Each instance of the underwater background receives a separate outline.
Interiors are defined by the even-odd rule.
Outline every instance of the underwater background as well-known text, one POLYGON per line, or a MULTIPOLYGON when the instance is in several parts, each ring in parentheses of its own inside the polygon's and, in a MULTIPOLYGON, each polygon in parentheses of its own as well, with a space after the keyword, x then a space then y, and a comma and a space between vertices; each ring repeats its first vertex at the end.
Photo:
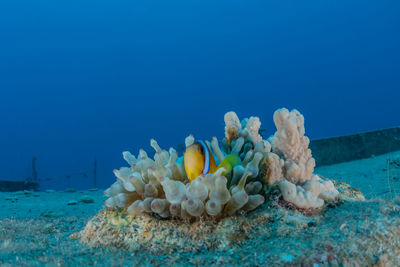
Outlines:
POLYGON ((399 125, 400 111, 400 1, 128 1, 32 1, 2 0, 0 6, 0 179, 18 180, 25 179, 31 175, 31 158, 35 155, 42 189, 89 188, 93 186, 91 178, 94 156, 97 160, 97 187, 106 188, 115 180, 112 170, 124 165, 121 152, 127 149, 136 155, 140 147, 149 150, 150 138, 155 138, 162 147, 181 145, 188 134, 204 139, 223 136, 223 114, 233 109, 240 117, 259 116, 268 136, 276 131, 272 119, 273 112, 279 107, 296 108, 306 117, 306 134, 312 139, 348 134, 399 125))

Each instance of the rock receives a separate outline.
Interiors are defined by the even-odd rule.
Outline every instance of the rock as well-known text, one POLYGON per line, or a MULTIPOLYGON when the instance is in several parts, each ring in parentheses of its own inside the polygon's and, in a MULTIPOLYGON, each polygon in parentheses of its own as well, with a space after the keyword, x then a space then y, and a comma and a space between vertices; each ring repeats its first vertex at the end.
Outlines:
POLYGON ((310 226, 314 226, 316 222, 315 221, 314 219, 301 215, 296 215, 294 216, 289 216, 285 218, 285 223, 292 226, 305 228, 306 227, 310 226))
MULTIPOLYGON (((79 237, 84 243, 94 247, 105 246, 123 248, 133 252, 144 251, 158 252, 167 254, 172 251, 176 253, 193 252, 205 249, 212 251, 229 251, 233 248, 241 250, 244 246, 254 252, 253 248, 261 247, 255 254, 251 253, 249 258, 254 259, 263 253, 271 253, 262 257, 266 260, 283 263, 282 265, 300 265, 304 260, 306 266, 312 266, 314 258, 308 256, 317 251, 316 244, 329 244, 330 254, 338 255, 339 251, 347 251, 358 240, 362 240, 366 246, 373 244, 375 249, 367 252, 375 253, 384 240, 388 239, 387 244, 392 244, 397 236, 400 218, 393 218, 393 223, 380 213, 376 214, 375 210, 383 205, 379 203, 351 201, 340 203, 334 208, 327 207, 314 214, 309 211, 299 210, 284 206, 278 202, 272 206, 267 203, 251 213, 219 218, 206 218, 198 220, 163 219, 148 213, 132 218, 122 208, 109 208, 102 210, 88 222, 79 237), (370 231, 361 233, 349 231, 340 234, 339 228, 345 217, 347 224, 359 224, 360 219, 351 214, 362 214, 366 218, 379 217, 383 224, 375 224, 373 220, 365 220, 370 231), (329 236, 329 234, 338 234, 338 238, 329 236), (296 253, 295 247, 299 249, 300 253, 296 253), (373 233, 378 231, 376 238, 373 233), (382 230, 377 229, 378 225, 382 230)), ((323 254, 329 262, 336 259, 323 254)), ((271 194, 269 201, 273 202, 276 196, 271 194)), ((398 248, 385 245, 385 249, 398 248)), ((268 265, 268 263, 260 261, 259 265, 268 265)), ((344 193, 351 188, 343 187, 344 193)), ((358 256, 356 251, 351 256, 358 256)))
POLYGON ((78 204, 78 201, 74 200, 70 200, 67 204, 68 205, 74 205, 78 204))
POLYGON ((360 191, 360 190, 351 186, 350 185, 340 181, 335 180, 331 180, 333 183, 336 189, 339 191, 341 199, 346 201, 350 200, 351 201, 364 201, 366 200, 364 196, 360 191))
POLYGON ((91 197, 87 195, 82 196, 79 200, 79 202, 88 203, 94 203, 94 199, 91 197))
POLYGON ((72 193, 77 191, 76 190, 76 189, 70 188, 66 189, 64 192, 72 193))
POLYGON ((6 197, 5 200, 10 201, 14 203, 14 202, 18 201, 18 198, 16 197, 6 197))
POLYGON ((344 229, 348 227, 346 223, 344 223, 340 225, 339 229, 341 232, 345 230, 344 229))
POLYGON ((42 212, 40 215, 43 217, 47 217, 54 218, 61 217, 65 215, 63 212, 58 212, 46 210, 47 211, 42 212))

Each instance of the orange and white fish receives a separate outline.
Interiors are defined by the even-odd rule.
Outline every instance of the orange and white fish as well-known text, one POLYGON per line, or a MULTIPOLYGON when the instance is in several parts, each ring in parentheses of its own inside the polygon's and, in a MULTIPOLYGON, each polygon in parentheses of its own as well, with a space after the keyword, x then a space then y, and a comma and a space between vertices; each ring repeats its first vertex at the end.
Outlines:
POLYGON ((184 165, 186 173, 191 183, 195 179, 202 174, 205 175, 209 173, 214 173, 218 169, 222 167, 226 167, 226 171, 221 174, 225 175, 230 172, 236 165, 240 163, 240 157, 236 154, 231 154, 225 157, 225 158, 217 167, 215 160, 211 151, 206 142, 199 140, 186 148, 184 155, 184 165))
POLYGON ((216 169, 216 165, 215 160, 208 145, 203 141, 199 140, 186 148, 184 155, 184 164, 186 173, 190 181, 192 181, 202 174, 213 173, 216 169))

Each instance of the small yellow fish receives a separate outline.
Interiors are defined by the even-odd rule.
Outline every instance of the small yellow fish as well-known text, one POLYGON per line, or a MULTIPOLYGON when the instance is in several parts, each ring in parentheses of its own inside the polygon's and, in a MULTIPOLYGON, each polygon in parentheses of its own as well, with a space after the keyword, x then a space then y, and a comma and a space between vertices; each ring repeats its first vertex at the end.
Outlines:
POLYGON ((226 168, 226 171, 223 172, 222 175, 226 175, 230 173, 234 167, 240 163, 241 162, 240 157, 236 154, 228 154, 224 159, 218 166, 217 169, 224 167, 226 168))
POLYGON ((203 141, 199 140, 200 141, 194 143, 186 148, 184 155, 184 165, 186 173, 188 177, 191 182, 195 179, 202 174, 213 173, 216 169, 216 165, 215 160, 207 144, 203 141))

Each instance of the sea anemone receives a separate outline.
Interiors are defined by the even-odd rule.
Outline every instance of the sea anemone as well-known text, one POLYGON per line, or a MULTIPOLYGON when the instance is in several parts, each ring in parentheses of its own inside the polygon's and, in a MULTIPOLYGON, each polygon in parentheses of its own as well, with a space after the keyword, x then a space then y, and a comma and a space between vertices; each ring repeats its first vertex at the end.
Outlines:
MULTIPOLYGON (((334 201, 340 195, 331 182, 313 174, 315 162, 308 147, 310 141, 304 134, 304 118, 296 109, 290 112, 286 109, 280 109, 274 113, 274 121, 277 127, 276 134, 265 141, 259 133, 260 123, 259 117, 251 117, 240 121, 235 112, 228 112, 225 116, 225 136, 220 147, 218 139, 214 136, 209 143, 207 140, 204 144, 212 149, 211 155, 219 166, 213 173, 202 173, 197 178, 189 180, 185 170, 183 156, 179 157, 175 149, 163 150, 153 138, 150 142, 155 151, 154 157, 150 158, 146 152, 141 149, 137 157, 127 151, 123 152, 123 156, 129 165, 113 171, 118 180, 103 193, 109 197, 104 204, 109 208, 118 207, 124 209, 129 216, 134 217, 143 213, 155 215, 164 218, 176 218, 187 219, 203 217, 222 217, 232 215, 240 211, 245 212, 252 211, 264 203, 266 196, 263 189, 276 185, 281 191, 284 200, 293 204, 299 208, 319 208, 327 201, 334 201)), ((185 140, 186 147, 193 145, 196 140, 191 134, 185 140)))

